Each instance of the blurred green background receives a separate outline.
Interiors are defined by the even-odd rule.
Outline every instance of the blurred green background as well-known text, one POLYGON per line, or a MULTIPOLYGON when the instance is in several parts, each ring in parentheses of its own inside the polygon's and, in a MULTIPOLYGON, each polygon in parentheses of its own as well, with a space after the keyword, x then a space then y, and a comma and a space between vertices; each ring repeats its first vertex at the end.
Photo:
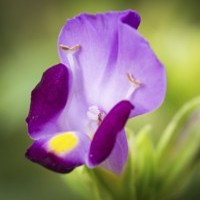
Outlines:
MULTIPOLYGON (((200 1, 196 0, 105 0, 98 1, 90 0, 20 0, 15 1, 11 0, 0 0, 0 80, 0 89, 1 93, 0 106, 0 200, 52 200, 81 199, 78 195, 69 190, 62 179, 60 175, 51 172, 28 161, 24 157, 24 153, 31 142, 27 134, 26 125, 24 120, 28 112, 30 99, 30 92, 39 80, 44 70, 59 61, 57 53, 57 38, 60 30, 66 19, 75 15, 81 12, 104 12, 110 10, 121 10, 130 8, 136 10, 141 14, 142 22, 139 30, 149 41, 152 47, 160 59, 166 66, 168 77, 168 89, 166 99, 163 105, 160 109, 153 113, 133 119, 129 124, 136 131, 147 122, 154 124, 155 140, 158 138, 162 130, 181 105, 185 102, 200 94, 200 86, 199 82, 200 70, 200 17, 199 13, 200 5, 200 1)), ((191 185, 180 198, 180 200, 188 199, 195 200, 199 199, 200 193, 199 189, 200 185, 200 173, 197 173, 191 185)))

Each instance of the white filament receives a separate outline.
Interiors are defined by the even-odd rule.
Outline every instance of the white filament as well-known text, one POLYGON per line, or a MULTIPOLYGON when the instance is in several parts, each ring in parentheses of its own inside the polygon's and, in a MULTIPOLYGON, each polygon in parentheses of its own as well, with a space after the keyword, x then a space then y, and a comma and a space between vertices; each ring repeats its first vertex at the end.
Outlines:
POLYGON ((72 52, 67 52, 67 57, 71 68, 74 69, 75 65, 75 62, 73 54, 75 53, 72 52))

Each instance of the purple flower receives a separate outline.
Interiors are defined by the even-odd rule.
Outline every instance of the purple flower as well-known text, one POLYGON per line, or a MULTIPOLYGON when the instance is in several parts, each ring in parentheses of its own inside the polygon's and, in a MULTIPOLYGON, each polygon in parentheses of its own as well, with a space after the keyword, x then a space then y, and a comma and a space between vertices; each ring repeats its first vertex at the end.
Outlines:
POLYGON ((166 83, 165 70, 154 54, 148 43, 137 31, 140 21, 140 17, 135 11, 127 10, 128 11, 110 12, 102 14, 91 15, 87 14, 81 14, 72 19, 68 20, 62 29, 58 41, 58 46, 61 63, 49 68, 43 75, 41 80, 32 92, 30 110, 27 120, 29 134, 35 141, 25 154, 27 158, 57 172, 65 173, 71 171, 76 167, 84 164, 91 168, 99 165, 115 173, 120 173, 123 169, 127 160, 128 148, 124 127, 128 119, 135 116, 149 112, 157 108, 162 102, 164 98, 166 89, 166 83))

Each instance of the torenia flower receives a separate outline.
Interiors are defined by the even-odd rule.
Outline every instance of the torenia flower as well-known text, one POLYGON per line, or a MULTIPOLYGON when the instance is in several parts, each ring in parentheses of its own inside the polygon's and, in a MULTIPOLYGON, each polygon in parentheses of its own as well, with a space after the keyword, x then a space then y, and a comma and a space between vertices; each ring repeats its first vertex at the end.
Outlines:
POLYGON ((148 43, 137 31, 140 21, 140 17, 135 11, 127 10, 128 11, 112 12, 94 15, 86 14, 81 14, 72 19, 68 20, 61 30, 58 41, 58 46, 61 63, 49 68, 43 75, 41 80, 32 92, 30 110, 27 120, 29 134, 35 141, 25 154, 27 158, 57 172, 66 173, 71 171, 76 167, 84 164, 91 168, 99 165, 115 173, 121 173, 127 160, 128 148, 124 127, 128 119, 135 116, 149 112, 157 108, 162 102, 165 94, 166 86, 165 70, 154 54, 148 43))

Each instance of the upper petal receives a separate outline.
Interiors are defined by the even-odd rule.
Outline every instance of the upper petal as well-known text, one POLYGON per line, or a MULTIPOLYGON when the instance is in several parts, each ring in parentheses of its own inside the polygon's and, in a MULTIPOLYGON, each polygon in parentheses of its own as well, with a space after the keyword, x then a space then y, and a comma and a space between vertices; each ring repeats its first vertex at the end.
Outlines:
MULTIPOLYGON (((114 12, 110 12, 103 14, 90 15, 88 14, 82 14, 72 19, 68 20, 62 29, 59 38, 58 42, 59 50, 59 54, 62 62, 70 66, 72 70, 74 78, 78 77, 78 83, 77 87, 81 88, 84 93, 85 97, 82 96, 83 99, 86 99, 86 103, 94 105, 98 105, 102 100, 101 92, 100 91, 102 82, 105 77, 110 78, 110 70, 116 63, 118 55, 118 26, 119 20, 135 29, 139 26, 140 18, 138 14, 135 11, 127 10, 126 11, 114 12), (78 44, 81 47, 75 52, 70 53, 60 48, 60 45, 65 45, 69 47, 72 47, 78 44)), ((115 104, 118 102, 117 100, 115 104)))
POLYGON ((119 20, 118 27, 118 54, 115 65, 108 68, 107 72, 110 76, 109 77, 105 76, 104 77, 101 82, 101 86, 98 92, 102 94, 100 99, 103 106, 104 104, 104 109, 106 110, 112 105, 121 100, 126 99, 130 101, 134 106, 134 110, 132 110, 131 117, 134 116, 149 112, 155 109, 160 106, 164 99, 166 91, 166 74, 165 69, 163 65, 158 59, 147 41, 139 34, 137 30, 133 28, 128 24, 124 23, 123 20, 119 20))
POLYGON ((26 120, 28 124, 28 130, 31 137, 35 139, 43 137, 48 134, 60 131, 56 123, 56 119, 58 115, 62 110, 64 108, 67 101, 69 90, 69 81, 70 75, 68 70, 66 66, 62 64, 58 64, 45 71, 43 75, 41 80, 34 89, 31 94, 31 102, 29 114, 26 120))
POLYGON ((131 103, 127 101, 121 101, 115 106, 111 110, 107 115, 100 126, 97 130, 94 136, 90 146, 88 162, 88 166, 92 167, 97 165, 104 161, 110 154, 111 153, 116 142, 116 139, 121 130, 123 129, 126 123, 130 113, 133 108, 133 107, 131 103))
POLYGON ((159 61, 148 43, 136 30, 140 21, 140 17, 135 11, 127 10, 128 11, 116 12, 112 12, 94 15, 82 14, 72 19, 67 21, 62 30, 59 37, 58 45, 65 45, 71 47, 78 44, 81 47, 76 52, 71 54, 59 48, 59 52, 62 63, 67 63, 72 69, 74 77, 78 77, 79 84, 75 85, 78 89, 85 92, 80 93, 82 98, 87 106, 92 105, 97 105, 101 106, 103 110, 108 111, 118 102, 125 99, 129 100, 134 104, 135 108, 132 112, 131 116, 135 116, 141 114, 154 110, 161 104, 164 98, 166 90, 166 79, 165 70, 163 66, 159 61), (141 86, 136 89, 133 83, 131 83, 129 75, 135 80, 141 82, 141 86))
MULTIPOLYGON (((72 47, 76 45, 80 45, 81 49, 78 54, 78 57, 80 57, 81 63, 84 62, 83 66, 91 69, 95 66, 90 66, 90 61, 94 61, 93 65, 94 64, 100 64, 98 68, 104 67, 104 63, 107 63, 108 59, 112 59, 117 50, 115 44, 117 38, 118 24, 119 20, 135 29, 137 29, 140 23, 140 18, 139 14, 135 11, 130 10, 126 10, 126 11, 102 13, 99 13, 95 15, 83 13, 71 19, 68 19, 66 23, 63 27, 60 33, 58 40, 58 49, 61 60, 64 63, 70 63, 69 59, 66 56, 66 52, 61 49, 59 45, 65 45, 69 47, 72 47), (113 46, 110 46, 110 43, 113 43, 113 46), (114 51, 112 55, 111 50, 114 51), (105 60, 101 58, 105 58, 105 60)), ((84 70, 89 70, 88 68, 84 70)))

